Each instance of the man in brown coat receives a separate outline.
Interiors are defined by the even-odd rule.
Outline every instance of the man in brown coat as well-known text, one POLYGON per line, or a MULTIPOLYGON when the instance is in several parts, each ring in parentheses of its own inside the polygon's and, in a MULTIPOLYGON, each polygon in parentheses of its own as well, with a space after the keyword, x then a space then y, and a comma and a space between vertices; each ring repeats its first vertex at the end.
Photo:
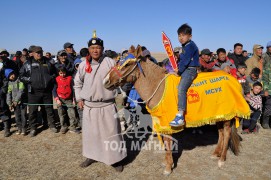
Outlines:
POLYGON ((263 62, 262 58, 263 46, 256 44, 253 47, 253 53, 254 53, 252 57, 246 60, 245 64, 247 65, 246 76, 247 76, 251 73, 252 69, 256 67, 260 69, 261 70, 260 77, 261 78, 262 78, 263 62))

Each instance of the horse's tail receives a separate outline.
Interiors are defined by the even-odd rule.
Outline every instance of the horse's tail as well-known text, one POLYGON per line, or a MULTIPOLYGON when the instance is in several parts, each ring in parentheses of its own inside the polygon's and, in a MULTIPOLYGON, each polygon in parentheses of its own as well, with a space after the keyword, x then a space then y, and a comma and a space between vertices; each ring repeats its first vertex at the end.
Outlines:
POLYGON ((241 140, 239 135, 238 135, 236 126, 235 123, 236 125, 236 120, 234 120, 236 119, 232 120, 231 125, 231 134, 230 139, 229 146, 232 151, 236 156, 238 155, 240 151, 240 147, 241 145, 240 140, 241 140))

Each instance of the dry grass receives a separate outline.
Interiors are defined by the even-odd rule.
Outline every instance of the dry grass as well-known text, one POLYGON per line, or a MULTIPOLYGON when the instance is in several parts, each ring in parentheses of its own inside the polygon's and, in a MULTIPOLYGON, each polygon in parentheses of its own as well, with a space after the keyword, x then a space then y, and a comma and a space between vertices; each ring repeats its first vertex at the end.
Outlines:
MULTIPOLYGON (((0 146, 1 150, 0 157, 0 179, 164 179, 162 174, 163 170, 161 164, 164 154, 158 153, 154 151, 143 150, 139 152, 129 153, 129 162, 122 173, 117 173, 113 168, 100 163, 96 163, 85 169, 80 168, 79 165, 84 159, 81 154, 81 135, 68 133, 64 135, 52 133, 48 130, 42 132, 33 138, 13 134, 10 138, 3 138, 3 131, 0 132, 0 146)), ((180 133, 180 146, 181 156, 178 161, 177 166, 168 179, 265 179, 271 179, 271 173, 270 169, 271 161, 271 152, 270 154, 271 145, 270 141, 271 135, 271 130, 260 129, 259 134, 240 135, 243 137, 241 152, 239 156, 234 156, 232 152, 228 152, 227 160, 225 166, 221 169, 218 168, 216 161, 210 159, 210 155, 214 149, 217 138, 217 134, 213 128, 204 128, 204 135, 192 135, 190 130, 180 133)))

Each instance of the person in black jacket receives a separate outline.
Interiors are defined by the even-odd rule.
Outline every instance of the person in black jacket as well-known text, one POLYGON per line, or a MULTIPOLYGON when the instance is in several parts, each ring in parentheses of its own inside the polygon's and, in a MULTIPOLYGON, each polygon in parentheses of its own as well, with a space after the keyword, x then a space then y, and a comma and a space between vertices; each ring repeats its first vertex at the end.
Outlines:
MULTIPOLYGON (((45 130, 49 128, 48 126, 47 115, 44 105, 43 107, 41 104, 40 109, 40 113, 42 118, 42 122, 40 122, 42 125, 42 129, 45 130)), ((32 51, 35 46, 36 45, 31 45, 28 50, 28 54, 29 53, 27 57, 27 60, 31 61, 33 58, 33 53, 32 51)), ((52 64, 54 64, 55 63, 53 59, 48 59, 48 61, 52 64)), ((28 86, 26 85, 25 85, 26 87, 28 86)), ((38 116, 39 118, 39 115, 38 116)))
POLYGON ((56 71, 54 66, 49 62, 47 58, 42 56, 43 52, 42 48, 39 46, 35 46, 32 50, 33 58, 24 63, 20 71, 20 80, 25 83, 28 90, 29 115, 29 125, 31 129, 30 134, 31 138, 37 134, 37 119, 38 105, 30 105, 33 104, 44 104, 47 115, 48 124, 52 132, 57 133, 57 130, 55 126, 54 120, 54 116, 53 107, 51 104, 53 104, 52 96, 52 92, 56 75, 56 71))
POLYGON ((238 43, 234 44, 234 53, 229 54, 228 57, 229 58, 233 60, 236 67, 238 67, 239 64, 244 64, 246 60, 247 59, 243 56, 242 52, 243 48, 243 45, 241 43, 238 43))

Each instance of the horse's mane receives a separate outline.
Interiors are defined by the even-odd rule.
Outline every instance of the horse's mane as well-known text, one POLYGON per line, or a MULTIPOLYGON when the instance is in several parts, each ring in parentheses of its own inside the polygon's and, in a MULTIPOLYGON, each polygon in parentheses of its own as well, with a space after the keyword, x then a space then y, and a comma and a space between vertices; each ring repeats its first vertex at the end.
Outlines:
MULTIPOLYGON (((165 74, 166 72, 166 70, 158 65, 149 60, 146 60, 146 62, 148 65, 148 67, 149 65, 151 69, 158 70, 162 73, 165 74)), ((151 73, 153 73, 152 71, 151 73)))

